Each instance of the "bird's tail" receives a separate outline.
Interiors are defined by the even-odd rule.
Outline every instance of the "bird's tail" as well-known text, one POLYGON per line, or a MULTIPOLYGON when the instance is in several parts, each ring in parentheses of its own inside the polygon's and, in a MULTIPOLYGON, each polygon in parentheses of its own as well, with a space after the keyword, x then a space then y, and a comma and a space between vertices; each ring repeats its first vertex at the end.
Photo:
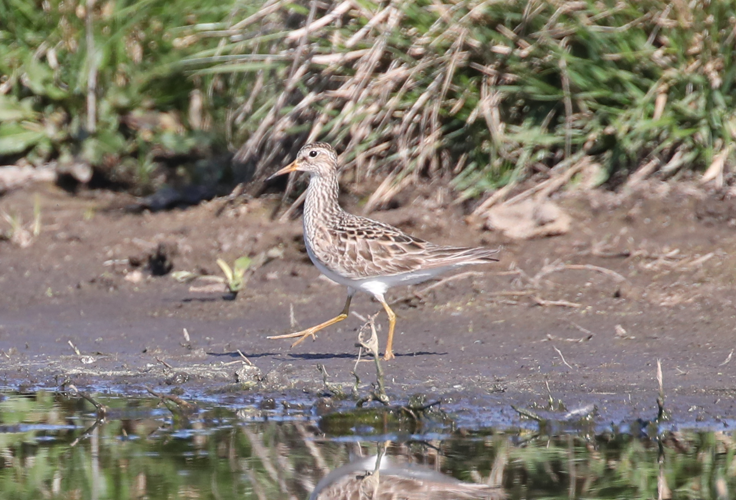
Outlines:
POLYGON ((483 264, 491 262, 495 262, 499 260, 495 255, 499 252, 499 249, 492 249, 481 247, 475 247, 471 248, 463 247, 437 247, 430 251, 431 257, 431 267, 457 266, 483 264))

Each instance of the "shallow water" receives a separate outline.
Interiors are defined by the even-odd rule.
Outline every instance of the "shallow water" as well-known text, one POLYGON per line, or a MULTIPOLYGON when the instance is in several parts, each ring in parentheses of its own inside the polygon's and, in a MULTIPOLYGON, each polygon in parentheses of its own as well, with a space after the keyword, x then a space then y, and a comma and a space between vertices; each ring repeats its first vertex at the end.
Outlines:
POLYGON ((368 499, 377 486, 379 493, 400 490, 403 498, 508 498, 514 499, 587 498, 700 498, 727 499, 736 492, 736 445, 733 431, 703 430, 666 430, 639 422, 625 428, 591 429, 586 426, 545 426, 543 431, 533 422, 526 428, 455 429, 450 419, 429 415, 421 423, 382 414, 318 417, 312 408, 289 409, 267 401, 255 406, 203 404, 187 413, 169 400, 168 407, 157 398, 97 398, 108 409, 104 420, 98 419, 93 404, 78 396, 41 392, 30 395, 8 394, 0 396, 0 499, 79 498, 88 499, 171 498, 242 499, 348 498, 362 490, 368 499), (379 474, 375 474, 376 461, 382 466, 379 474))

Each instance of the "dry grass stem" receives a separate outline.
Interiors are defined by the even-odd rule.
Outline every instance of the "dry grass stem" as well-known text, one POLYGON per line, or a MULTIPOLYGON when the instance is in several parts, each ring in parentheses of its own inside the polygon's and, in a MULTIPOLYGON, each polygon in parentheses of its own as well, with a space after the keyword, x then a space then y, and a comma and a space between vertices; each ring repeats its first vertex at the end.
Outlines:
POLYGON ((352 0, 346 0, 335 7, 331 12, 319 19, 309 24, 306 27, 292 31, 287 37, 287 40, 296 40, 307 35, 308 33, 316 31, 323 27, 327 26, 339 17, 347 13, 353 6, 352 0))
POLYGON ((598 272, 611 277, 618 282, 627 282, 626 278, 614 271, 604 267, 587 264, 564 264, 560 262, 554 262, 554 263, 544 265, 540 271, 531 279, 531 283, 534 288, 539 288, 541 279, 550 274, 566 270, 588 270, 598 272))
POLYGON ((578 323, 570 322, 572 326, 585 333, 590 335, 591 337, 594 335, 592 331, 577 324, 578 323))
POLYGON ((635 339, 635 337, 631 335, 629 335, 627 331, 623 327, 622 325, 618 324, 614 327, 616 337, 628 340, 635 339))
POLYGON ((561 341, 575 343, 580 343, 588 341, 592 339, 594 335, 591 333, 585 337, 577 338, 564 338, 549 334, 548 333, 543 341, 561 341))
POLYGON ((250 366, 254 366, 252 362, 242 353, 240 349, 237 350, 237 351, 242 360, 248 365, 250 366))
POLYGON ((721 189, 724 184, 724 172, 727 159, 733 150, 733 144, 729 144, 725 149, 715 156, 710 166, 704 173, 701 179, 701 183, 706 183, 714 180, 716 189, 721 189))
POLYGON ((543 307, 550 306, 557 306, 564 307, 577 308, 582 307, 582 304, 576 303, 571 302, 563 300, 544 300, 537 296, 533 296, 532 298, 535 304, 543 307))
POLYGON ((659 389, 658 394, 657 400, 658 410, 657 421, 661 422, 665 416, 665 395, 663 387, 663 376, 662 371, 661 360, 657 359, 657 380, 659 389))
POLYGON ((657 158, 653 158, 644 165, 637 169, 629 178, 626 183, 626 188, 631 189, 635 188, 637 186, 644 180, 648 177, 661 165, 661 161, 657 158))
POLYGON ((727 357, 724 362, 720 363, 719 366, 723 366, 727 364, 731 361, 734 350, 732 349, 727 357))
POLYGON ((554 350, 557 352, 560 357, 563 364, 569 368, 574 370, 575 368, 569 364, 567 362, 564 357, 564 356, 560 350, 555 346, 553 345, 554 350))
POLYGON ((530 410, 512 405, 511 404, 511 408, 523 417, 539 422, 543 422, 546 420, 534 412, 530 410))
POLYGON ((361 407, 366 403, 372 401, 377 401, 385 405, 389 405, 389 399, 385 391, 384 376, 383 369, 380 362, 378 337, 375 326, 375 320, 379 313, 376 313, 369 318, 368 322, 361 327, 358 334, 358 341, 359 353, 353 373, 356 379, 356 387, 359 381, 356 371, 363 348, 372 355, 374 359, 376 370, 376 383, 373 388, 367 396, 359 399, 357 403, 357 407, 361 407), (371 335, 366 339, 364 339, 364 334, 368 329, 371 335))
POLYGON ((158 357, 155 357, 155 360, 161 364, 165 367, 170 370, 174 368, 170 365, 170 364, 163 360, 158 357))
POLYGON ((77 356, 81 356, 81 353, 77 347, 73 344, 71 340, 69 340, 68 343, 73 350, 74 352, 77 356))

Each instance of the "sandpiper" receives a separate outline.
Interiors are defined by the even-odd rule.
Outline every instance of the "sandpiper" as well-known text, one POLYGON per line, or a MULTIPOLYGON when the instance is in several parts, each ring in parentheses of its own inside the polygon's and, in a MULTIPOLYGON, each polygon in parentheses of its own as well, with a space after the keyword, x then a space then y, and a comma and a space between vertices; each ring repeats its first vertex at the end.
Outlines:
POLYGON ((380 455, 358 459, 331 472, 319 481, 308 500, 395 500, 399 499, 414 500, 501 500, 507 498, 503 488, 483 484, 463 482, 420 464, 403 464, 388 456, 384 456, 380 455))
POLYGON ((310 176, 304 207, 303 224, 305 245, 310 259, 323 274, 332 280, 347 287, 347 297, 342 313, 327 321, 297 333, 267 337, 271 339, 299 338, 292 346, 296 346, 310 336, 314 339, 316 332, 345 319, 348 315, 352 298, 357 291, 365 292, 380 302, 388 315, 389 329, 384 359, 388 360, 395 357, 392 349, 396 316, 385 300, 386 291, 395 286, 418 284, 460 267, 497 261, 493 256, 498 250, 437 245, 409 235, 390 225, 344 211, 338 203, 338 158, 334 149, 327 143, 312 143, 303 147, 293 162, 267 179, 296 171, 308 172, 310 176))

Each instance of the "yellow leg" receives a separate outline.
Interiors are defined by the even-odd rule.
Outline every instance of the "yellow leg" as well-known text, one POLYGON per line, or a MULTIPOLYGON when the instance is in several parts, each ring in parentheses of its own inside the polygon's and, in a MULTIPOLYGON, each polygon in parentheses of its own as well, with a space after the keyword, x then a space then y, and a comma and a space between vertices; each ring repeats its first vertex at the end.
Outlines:
POLYGON ((327 327, 346 319, 348 315, 353 294, 348 293, 348 296, 344 307, 341 313, 335 317, 325 322, 302 331, 290 334, 266 337, 269 339, 280 339, 301 337, 291 345, 293 347, 299 344, 311 336, 311 337, 316 340, 315 333, 327 327))
POLYGON ((387 342, 386 346, 386 350, 384 356, 384 360, 389 360, 395 358, 392 348, 394 331, 395 329, 396 316, 385 300, 381 297, 377 297, 383 306, 388 316, 389 322, 389 329, 387 342))

